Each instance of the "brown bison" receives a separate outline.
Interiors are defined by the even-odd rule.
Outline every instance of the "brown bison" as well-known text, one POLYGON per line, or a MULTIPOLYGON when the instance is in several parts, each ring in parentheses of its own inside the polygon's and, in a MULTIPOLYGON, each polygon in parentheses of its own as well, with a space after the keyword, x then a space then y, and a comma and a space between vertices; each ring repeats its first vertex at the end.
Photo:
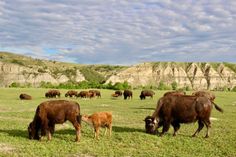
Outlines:
POLYGON ((19 98, 22 100, 32 100, 32 97, 30 95, 26 94, 20 94, 19 98))
POLYGON ((155 133, 155 130, 160 127, 163 126, 163 128, 161 134, 162 135, 169 130, 170 124, 174 127, 174 132, 173 136, 175 136, 180 127, 180 123, 189 123, 193 122, 198 121, 198 128, 194 134, 192 136, 196 136, 201 130, 204 126, 204 124, 207 128, 207 132, 205 137, 209 137, 209 130, 211 126, 210 117, 210 116, 213 104, 217 110, 221 112, 223 112, 223 110, 217 105, 206 97, 186 96, 182 96, 168 95, 170 96, 166 96, 159 99, 156 109, 152 116, 151 117, 153 118, 147 117, 145 119, 145 124, 146 132, 149 133, 155 133))
POLYGON ((128 97, 130 99, 131 97, 131 100, 133 95, 132 91, 128 90, 124 90, 123 94, 125 101, 128 97))
POLYGON ((115 94, 119 96, 122 96, 122 91, 118 90, 114 92, 116 93, 115 94))
POLYGON ((76 97, 78 93, 79 92, 72 90, 70 90, 66 92, 65 97, 69 97, 67 96, 72 97, 74 97, 72 96, 76 97))
POLYGON ((112 126, 112 113, 110 112, 97 112, 89 116, 88 115, 84 115, 82 116, 82 120, 89 124, 93 126, 94 130, 94 138, 98 139, 99 137, 98 138, 99 134, 99 131, 100 127, 105 127, 106 131, 105 129, 105 134, 106 136, 107 128, 109 129, 109 136, 111 136, 112 126))
POLYGON ((101 98, 101 92, 98 90, 89 90, 90 93, 93 93, 93 95, 98 97, 101 98))
POLYGON ((155 96, 155 92, 151 90, 142 90, 140 96, 141 101, 142 100, 146 98, 147 97, 151 97, 152 99, 154 94, 155 96))
POLYGON ((193 92, 192 95, 197 96, 205 96, 211 100, 212 101, 214 101, 215 97, 214 93, 213 93, 209 91, 195 91, 197 92, 193 92))
POLYGON ((37 107, 35 115, 33 121, 29 124, 28 129, 29 139, 33 139, 40 140, 41 137, 40 138, 39 132, 41 132, 41 136, 47 135, 49 141, 50 139, 51 141, 51 134, 53 134, 55 129, 55 124, 61 124, 68 120, 72 123, 76 130, 76 141, 79 141, 80 139, 81 122, 80 107, 78 103, 72 101, 60 100, 53 100, 49 101, 46 101, 42 103, 37 107))
POLYGON ((61 94, 59 90, 49 90, 49 91, 45 93, 45 97, 48 98, 53 98, 60 97, 60 93, 61 94))
POLYGON ((80 91, 77 95, 77 97, 86 98, 88 94, 88 91, 80 91))
POLYGON ((95 97, 96 94, 92 92, 86 91, 82 91, 78 93, 77 96, 77 97, 84 98, 91 98, 95 97))

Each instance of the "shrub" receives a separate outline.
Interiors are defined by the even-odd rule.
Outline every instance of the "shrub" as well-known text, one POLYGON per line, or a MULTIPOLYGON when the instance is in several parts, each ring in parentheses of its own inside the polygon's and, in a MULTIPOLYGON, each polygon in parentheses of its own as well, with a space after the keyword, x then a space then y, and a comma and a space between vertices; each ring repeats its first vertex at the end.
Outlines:
POLYGON ((176 81, 175 81, 171 83, 172 90, 176 90, 178 85, 176 81))
POLYGON ((171 88, 171 87, 167 85, 162 81, 161 80, 158 86, 158 89, 161 90, 170 90, 171 88))
POLYGON ((20 65, 24 66, 24 63, 18 60, 14 59, 11 61, 11 63, 20 65))
POLYGON ((11 88, 16 88, 21 87, 20 83, 14 82, 10 85, 8 86, 11 88))

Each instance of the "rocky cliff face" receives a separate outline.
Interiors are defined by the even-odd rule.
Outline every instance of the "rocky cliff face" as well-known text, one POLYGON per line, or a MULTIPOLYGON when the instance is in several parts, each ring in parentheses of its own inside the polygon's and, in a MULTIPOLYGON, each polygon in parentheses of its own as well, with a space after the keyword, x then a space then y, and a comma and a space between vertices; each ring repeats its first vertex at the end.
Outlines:
POLYGON ((236 84, 236 74, 230 69, 222 64, 218 64, 220 65, 214 67, 208 63, 184 63, 180 64, 171 62, 170 63, 165 63, 161 64, 145 63, 134 66, 131 67, 110 77, 106 82, 121 82, 128 81, 132 86, 136 86, 143 85, 141 86, 149 85, 153 85, 157 86, 161 81, 167 85, 171 85, 171 83, 176 82, 179 88, 188 86, 193 89, 212 89, 229 88, 233 88, 236 84))
MULTIPOLYGON (((40 85, 41 82, 50 82, 53 84, 57 84, 66 82, 69 80, 71 80, 65 75, 61 74, 57 74, 56 78, 50 71, 38 72, 40 71, 36 68, 30 68, 16 64, 6 63, 0 62, 0 86, 3 87, 7 87, 13 83, 14 82, 22 84, 26 84, 30 83, 31 85, 36 87, 40 85)), ((73 76, 77 82, 85 80, 84 76, 81 74, 79 70, 77 70, 75 76, 73 76)))
MULTIPOLYGON (((218 63, 214 64, 210 63, 186 63, 164 62, 159 62, 153 63, 144 63, 124 68, 120 71, 109 71, 109 73, 114 73, 107 79, 106 83, 112 82, 113 84, 117 82, 122 82, 126 81, 134 87, 139 86, 147 86, 149 85, 158 86, 160 82, 170 86, 174 82, 178 83, 178 88, 187 87, 187 86, 193 89, 216 89, 229 88, 231 89, 236 86, 236 73, 222 63, 218 63)), ((84 76, 80 71, 81 70, 75 68, 68 77, 68 73, 63 73, 68 67, 60 68, 62 67, 55 66, 56 69, 60 69, 56 73, 47 69, 43 68, 43 66, 29 66, 27 67, 22 65, 4 62, 0 62, 0 87, 7 87, 14 82, 22 84, 30 84, 35 87, 39 86, 41 82, 49 82, 55 85, 66 82, 72 80, 78 82, 86 80, 84 76)), ((70 73, 71 71, 70 66, 69 71, 70 73)), ((104 71, 102 74, 104 75, 104 71)))

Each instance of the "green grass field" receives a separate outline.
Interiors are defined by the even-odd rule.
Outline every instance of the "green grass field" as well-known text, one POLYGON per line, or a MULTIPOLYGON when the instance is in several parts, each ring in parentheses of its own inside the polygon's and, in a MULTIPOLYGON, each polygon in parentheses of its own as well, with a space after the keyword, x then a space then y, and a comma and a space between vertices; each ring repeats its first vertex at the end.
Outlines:
POLYGON ((176 137, 172 137, 173 129, 172 127, 167 134, 162 137, 155 135, 149 135, 144 132, 144 124, 143 119, 148 115, 152 114, 156 106, 156 102, 165 91, 156 91, 154 99, 139 100, 139 96, 140 90, 135 90, 133 100, 123 100, 123 98, 112 99, 110 95, 115 91, 109 90, 101 90, 102 95, 102 99, 71 99, 63 97, 66 90, 60 90, 63 94, 62 99, 73 100, 79 102, 81 109, 81 114, 90 114, 96 111, 112 111, 113 115, 113 128, 112 137, 103 136, 105 129, 101 129, 100 140, 93 139, 93 129, 82 121, 82 128, 81 141, 78 143, 74 142, 75 138, 75 130, 69 122, 62 125, 56 125, 56 130, 51 141, 47 141, 45 137, 42 141, 28 140, 27 125, 32 121, 37 105, 46 100, 43 95, 48 89, 27 89, 1 88, 0 93, 0 156, 22 156, 26 157, 39 156, 60 156, 73 157, 80 156, 84 157, 91 156, 156 156, 175 156, 186 157, 191 156, 198 157, 213 156, 211 157, 224 156, 231 157, 236 156, 236 93, 230 92, 215 92, 216 96, 215 102, 221 106, 224 110, 223 114, 214 109, 212 112, 212 126, 210 138, 205 139, 206 128, 203 129, 197 137, 193 138, 191 136, 197 128, 197 123, 193 124, 182 124, 179 133, 176 137), (33 96, 33 100, 27 101, 23 101, 18 99, 19 93, 27 93, 33 96))

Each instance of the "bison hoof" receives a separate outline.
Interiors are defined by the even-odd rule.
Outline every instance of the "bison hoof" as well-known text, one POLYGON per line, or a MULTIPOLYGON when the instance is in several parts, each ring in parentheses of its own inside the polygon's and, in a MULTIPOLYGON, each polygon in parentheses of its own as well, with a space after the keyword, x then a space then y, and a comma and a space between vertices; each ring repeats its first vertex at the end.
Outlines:
POLYGON ((209 136, 207 135, 203 138, 209 138, 209 136))

